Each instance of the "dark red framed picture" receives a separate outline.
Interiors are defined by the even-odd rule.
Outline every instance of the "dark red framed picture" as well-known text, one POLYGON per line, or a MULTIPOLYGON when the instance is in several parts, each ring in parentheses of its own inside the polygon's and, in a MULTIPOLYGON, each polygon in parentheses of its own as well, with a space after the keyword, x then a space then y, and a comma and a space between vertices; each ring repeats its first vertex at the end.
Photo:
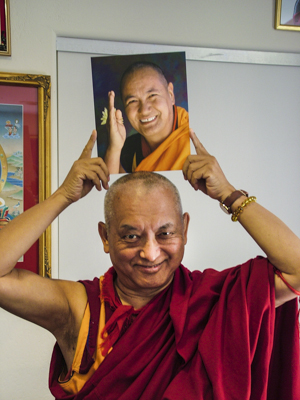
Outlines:
MULTIPOLYGON (((2 229, 21 213, 30 208, 50 195, 50 77, 43 75, 28 75, 22 74, 0 73, 0 229, 2 229)), ((50 228, 48 228, 38 241, 31 247, 17 263, 17 267, 29 270, 44 276, 51 277, 51 264, 50 260, 51 240, 50 228)))
POLYGON ((9 4, 9 0, 0 0, 0 51, 0 55, 9 56, 11 55, 11 50, 10 29, 10 19, 9 4))

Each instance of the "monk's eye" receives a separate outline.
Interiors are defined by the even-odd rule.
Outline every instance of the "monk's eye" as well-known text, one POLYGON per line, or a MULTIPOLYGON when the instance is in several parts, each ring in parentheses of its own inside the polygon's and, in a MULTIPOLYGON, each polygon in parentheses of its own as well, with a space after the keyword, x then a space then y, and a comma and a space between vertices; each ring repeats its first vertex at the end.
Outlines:
POLYGON ((128 101, 127 104, 128 105, 130 105, 135 103, 138 101, 136 99, 132 99, 128 101))
POLYGON ((164 231, 162 232, 158 235, 158 236, 163 239, 168 239, 172 237, 173 233, 174 232, 164 231))
POLYGON ((134 234, 127 234, 129 235, 126 235, 122 238, 125 239, 127 241, 136 241, 138 238, 138 236, 134 234))

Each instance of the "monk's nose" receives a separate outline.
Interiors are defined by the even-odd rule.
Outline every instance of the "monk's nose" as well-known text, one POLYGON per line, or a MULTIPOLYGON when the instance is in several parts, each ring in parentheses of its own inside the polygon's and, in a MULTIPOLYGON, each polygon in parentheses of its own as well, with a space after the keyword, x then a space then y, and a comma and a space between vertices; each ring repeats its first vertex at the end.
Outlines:
POLYGON ((154 239, 150 239, 152 240, 147 240, 143 246, 143 247, 140 252, 140 257, 149 261, 153 262, 158 258, 160 251, 159 246, 156 240, 154 239))
POLYGON ((144 114, 148 112, 150 108, 150 105, 148 101, 142 101, 141 103, 140 101, 139 108, 139 112, 140 114, 144 114))

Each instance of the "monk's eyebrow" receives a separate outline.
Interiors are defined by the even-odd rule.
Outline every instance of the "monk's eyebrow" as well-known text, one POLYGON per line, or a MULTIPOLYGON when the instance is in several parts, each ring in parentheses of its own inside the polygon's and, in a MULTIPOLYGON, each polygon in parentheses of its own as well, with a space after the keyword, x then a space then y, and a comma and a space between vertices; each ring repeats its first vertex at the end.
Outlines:
POLYGON ((158 89, 154 87, 152 88, 151 88, 146 92, 149 93, 154 92, 158 92, 158 89))
MULTIPOLYGON (((136 98, 136 96, 132 94, 128 94, 124 99, 124 103, 125 103, 129 100, 133 98, 136 98)), ((159 91, 157 88, 153 87, 154 88, 150 88, 149 91, 148 89, 146 93, 160 92, 159 91)))
POLYGON ((138 231, 138 228, 130 225, 128 224, 124 224, 120 226, 120 228, 121 230, 126 232, 131 231, 129 232, 134 231, 136 231, 134 232, 138 231))
POLYGON ((158 229, 160 230, 165 230, 170 229, 174 227, 174 224, 170 222, 171 223, 167 223, 163 225, 158 229))
POLYGON ((124 103, 125 103, 129 100, 133 98, 135 98, 135 96, 133 95, 127 95, 124 99, 124 103))
MULTIPOLYGON (((120 230, 123 232, 139 232, 140 230, 138 227, 129 225, 130 224, 124 224, 120 226, 120 230)), ((172 229, 174 228, 174 224, 170 222, 163 225, 158 228, 158 231, 169 230, 167 229, 172 229)))

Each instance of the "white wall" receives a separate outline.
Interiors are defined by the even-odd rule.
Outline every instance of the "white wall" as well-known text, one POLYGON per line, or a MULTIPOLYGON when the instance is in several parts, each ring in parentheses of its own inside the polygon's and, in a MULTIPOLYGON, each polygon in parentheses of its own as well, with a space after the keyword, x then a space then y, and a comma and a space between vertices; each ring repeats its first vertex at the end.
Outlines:
MULTIPOLYGON (((300 52, 299 32, 274 31, 275 0, 230 1, 216 0, 207 1, 201 0, 189 0, 185 2, 174 0, 153 0, 149 2, 138 0, 19 0, 10 0, 11 16, 12 57, 0 57, 0 71, 45 74, 52 76, 52 186, 54 190, 57 185, 57 144, 56 61, 55 38, 59 36, 180 45, 250 50, 300 52)), ((47 373, 53 340, 49 334, 0 310, 0 400, 32 400, 51 399, 47 389, 47 373)), ((53 276, 57 276, 58 247, 57 224, 53 226, 53 276)))
MULTIPOLYGON (((294 166, 299 164, 300 140, 298 130, 293 128, 300 125, 300 92, 295 82, 300 81, 300 67, 200 61, 190 61, 189 46, 186 50, 190 123, 207 149, 215 155, 231 182, 238 187, 246 187, 251 194, 255 193, 258 200, 286 222, 300 236, 300 213, 289 207, 282 207, 282 203, 288 204, 291 198, 300 198, 300 187, 294 183, 300 180, 300 169, 294 166), (278 184, 280 180, 280 196, 278 196, 278 184), (289 131, 288 141, 285 135, 289 131), (270 183, 266 191, 266 182, 270 183)), ((62 183, 74 160, 80 154, 88 136, 85 132, 94 128, 94 114, 91 63, 91 54, 85 51, 96 43, 103 48, 97 52, 143 52, 174 51, 174 46, 151 46, 131 44, 130 49, 125 43, 89 40, 63 39, 63 42, 82 43, 81 52, 58 52, 58 148, 59 182, 62 183)), ((217 203, 207 198, 200 192, 194 192, 188 183, 183 180, 181 171, 169 171, 164 174, 175 183, 181 194, 184 211, 190 212, 191 220, 183 264, 192 270, 212 267, 219 270, 236 265, 263 252, 237 224, 233 224, 219 209, 217 203), (230 246, 223 236, 230 237, 230 246), (216 251, 211 251, 214 244, 216 251)), ((94 191, 87 198, 74 204, 59 217, 59 278, 64 279, 89 279, 103 274, 111 264, 108 256, 104 254, 97 230, 97 222, 103 219, 103 192, 94 191), (86 231, 90 235, 86 241, 86 231)), ((209 50, 210 55, 221 50, 209 50)))

